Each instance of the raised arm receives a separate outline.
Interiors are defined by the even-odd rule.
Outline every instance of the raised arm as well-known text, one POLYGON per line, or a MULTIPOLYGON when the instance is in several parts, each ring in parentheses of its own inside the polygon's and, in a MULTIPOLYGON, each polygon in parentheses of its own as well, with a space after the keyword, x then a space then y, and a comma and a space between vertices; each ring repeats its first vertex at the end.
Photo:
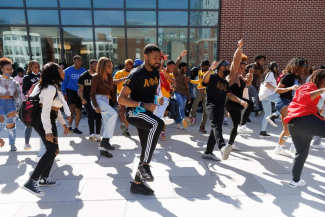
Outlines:
POLYGON ((232 63, 231 64, 230 69, 229 80, 230 80, 234 79, 236 74, 237 74, 238 68, 240 67, 240 63, 242 58, 242 53, 243 39, 241 39, 238 43, 238 47, 234 54, 232 63))
POLYGON ((175 72, 176 74, 178 72, 178 68, 181 61, 184 56, 187 55, 187 50, 183 50, 179 57, 178 58, 176 62, 176 63, 174 70, 174 74, 176 78, 175 72))

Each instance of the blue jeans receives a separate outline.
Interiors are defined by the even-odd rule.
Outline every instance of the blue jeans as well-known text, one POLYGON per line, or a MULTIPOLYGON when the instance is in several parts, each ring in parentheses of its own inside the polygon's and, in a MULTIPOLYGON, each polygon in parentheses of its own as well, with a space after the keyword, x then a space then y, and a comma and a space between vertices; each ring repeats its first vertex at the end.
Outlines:
POLYGON ((104 130, 103 133, 103 138, 112 138, 113 136, 114 131, 116 123, 118 117, 118 113, 109 105, 109 98, 108 96, 100 95, 95 95, 97 103, 100 109, 103 121, 104 130))
POLYGON ((254 103, 254 111, 258 111, 259 110, 263 108, 260 108, 259 104, 258 100, 259 102, 258 94, 256 89, 252 84, 249 88, 248 86, 249 94, 249 96, 250 100, 254 103))
POLYGON ((185 117, 185 107, 187 100, 187 95, 181 95, 180 93, 176 92, 175 93, 175 97, 178 103, 179 107, 179 114, 177 118, 176 123, 177 124, 181 123, 181 122, 185 117))
POLYGON ((275 103, 279 95, 275 93, 267 97, 262 100, 261 100, 263 107, 264 111, 264 115, 265 114, 262 122, 262 126, 261 131, 266 131, 267 123, 268 123, 266 119, 266 117, 270 116, 272 113, 272 106, 271 104, 272 102, 275 103))
MULTIPOLYGON (((7 116, 8 114, 14 111, 16 111, 16 108, 14 99, 0 99, 0 115, 3 116, 6 121, 6 124, 15 124, 17 117, 13 117, 9 118, 7 116)), ((4 128, 8 131, 9 145, 15 145, 16 135, 16 126, 13 126, 15 127, 10 129, 6 128, 4 128)), ((0 127, 0 132, 1 130, 1 126, 0 127)), ((1 122, 0 124, 1 125, 1 122)))

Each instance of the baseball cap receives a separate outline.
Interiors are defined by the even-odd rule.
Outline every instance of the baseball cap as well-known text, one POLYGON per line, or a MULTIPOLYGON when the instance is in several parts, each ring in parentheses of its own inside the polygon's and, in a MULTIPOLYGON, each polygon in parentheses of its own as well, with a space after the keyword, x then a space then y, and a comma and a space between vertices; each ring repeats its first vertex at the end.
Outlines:
POLYGON ((133 66, 135 67, 143 64, 143 61, 140 59, 136 59, 134 62, 133 66))

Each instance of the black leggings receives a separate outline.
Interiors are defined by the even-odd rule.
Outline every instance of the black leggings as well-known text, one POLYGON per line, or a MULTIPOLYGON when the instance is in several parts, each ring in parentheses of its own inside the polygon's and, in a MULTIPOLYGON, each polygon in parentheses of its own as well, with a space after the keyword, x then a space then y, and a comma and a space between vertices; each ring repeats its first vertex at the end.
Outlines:
POLYGON ((240 99, 242 100, 246 102, 247 102, 248 105, 245 109, 243 106, 236 102, 232 101, 231 100, 227 98, 226 104, 226 108, 230 115, 233 123, 233 127, 230 134, 229 144, 233 144, 237 135, 237 131, 239 124, 241 125, 245 125, 254 107, 254 103, 252 101, 242 98, 240 99), (244 110, 243 111, 243 112, 240 111, 244 110))
POLYGON ((38 133, 44 144, 46 148, 46 152, 45 153, 40 160, 31 176, 31 179, 37 180, 41 177, 45 177, 45 178, 49 177, 50 171, 54 162, 54 160, 56 156, 59 152, 58 141, 58 134, 56 125, 56 121, 58 114, 58 112, 52 110, 50 114, 51 123, 52 127, 52 132, 54 137, 53 142, 50 142, 46 140, 45 130, 44 130, 40 114, 36 117, 38 121, 37 122, 34 127, 35 131, 38 133))
MULTIPOLYGON (((127 110, 126 114, 126 118, 129 123, 137 128, 140 141, 142 149, 140 159, 140 165, 142 162, 149 163, 150 163, 152 156, 153 152, 155 149, 158 142, 159 137, 165 125, 163 120, 159 118, 151 112, 148 111, 134 115, 131 110, 127 110)), ((136 174, 135 181, 141 182, 141 180, 136 174)))
POLYGON ((88 123, 89 127, 90 135, 94 134, 94 123, 96 120, 96 134, 100 134, 102 122, 102 118, 101 113, 96 113, 91 104, 89 99, 85 105, 85 108, 87 112, 88 123))
POLYGON ((298 117, 291 120, 288 124, 289 131, 296 149, 296 154, 293 162, 292 175, 292 179, 296 182, 300 181, 301 174, 306 160, 308 156, 310 146, 313 136, 317 136, 321 138, 325 138, 325 120, 319 116, 313 115, 307 115, 309 116, 298 117))

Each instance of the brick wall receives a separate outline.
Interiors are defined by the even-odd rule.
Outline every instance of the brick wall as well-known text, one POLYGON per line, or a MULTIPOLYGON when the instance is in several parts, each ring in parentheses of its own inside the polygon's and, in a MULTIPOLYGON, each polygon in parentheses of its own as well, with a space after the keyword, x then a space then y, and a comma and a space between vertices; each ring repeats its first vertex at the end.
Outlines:
POLYGON ((220 42, 219 55, 219 59, 226 59, 230 61, 237 46, 237 42, 240 38, 244 38, 244 44, 243 51, 248 57, 248 62, 253 62, 255 54, 265 54, 267 57, 267 62, 276 61, 280 64, 280 70, 283 70, 286 64, 291 58, 299 56, 306 57, 309 61, 309 66, 325 64, 325 0, 221 0, 220 42))

